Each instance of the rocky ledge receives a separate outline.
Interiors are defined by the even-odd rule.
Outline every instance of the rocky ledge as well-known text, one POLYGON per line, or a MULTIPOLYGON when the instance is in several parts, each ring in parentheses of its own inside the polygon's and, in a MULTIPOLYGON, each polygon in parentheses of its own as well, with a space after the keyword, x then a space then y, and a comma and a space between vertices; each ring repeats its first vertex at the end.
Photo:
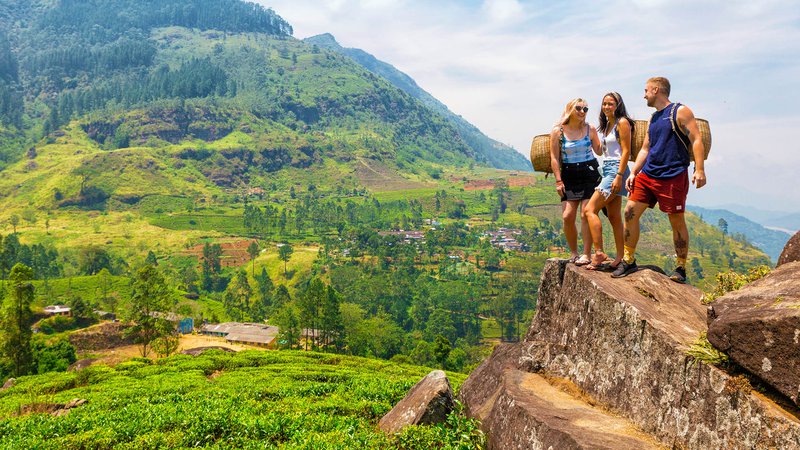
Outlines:
POLYGON ((625 448, 621 443, 652 440, 652 445, 676 448, 800 448, 800 421, 795 410, 786 409, 751 389, 747 382, 687 355, 686 350, 706 330, 706 306, 701 304, 701 292, 693 287, 673 283, 665 275, 649 270, 642 270, 623 279, 612 279, 605 273, 588 271, 560 260, 549 260, 543 270, 536 315, 524 340, 519 343, 498 346, 491 357, 475 370, 461 387, 460 397, 469 415, 481 418, 490 448, 604 448, 602 443, 582 441, 581 420, 560 413, 561 420, 553 420, 552 408, 565 403, 529 400, 549 396, 543 383, 520 383, 526 374, 540 374, 543 380, 564 379, 576 387, 564 393, 593 407, 595 420, 612 420, 615 416, 632 426, 618 425, 620 444, 607 448, 625 448), (508 436, 519 437, 514 443, 507 442, 508 436), (524 409, 519 406, 522 397, 527 398, 524 409))

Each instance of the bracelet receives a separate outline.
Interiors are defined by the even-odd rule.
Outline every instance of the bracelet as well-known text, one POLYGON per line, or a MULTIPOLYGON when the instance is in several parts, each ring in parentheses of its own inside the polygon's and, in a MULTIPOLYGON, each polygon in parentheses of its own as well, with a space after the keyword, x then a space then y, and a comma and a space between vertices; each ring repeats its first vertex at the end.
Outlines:
POLYGON ((615 175, 620 176, 624 176, 624 172, 619 172, 615 175))
POLYGON ((561 180, 556 180, 556 183, 563 183, 563 181, 561 180))

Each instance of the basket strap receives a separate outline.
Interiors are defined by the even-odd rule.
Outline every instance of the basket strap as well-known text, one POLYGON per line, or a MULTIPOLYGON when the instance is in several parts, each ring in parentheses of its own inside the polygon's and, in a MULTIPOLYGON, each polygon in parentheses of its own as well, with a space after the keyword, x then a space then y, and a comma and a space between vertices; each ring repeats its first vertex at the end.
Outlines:
POLYGON ((681 136, 685 136, 687 140, 691 142, 689 136, 684 133, 680 128, 677 123, 677 108, 681 105, 678 103, 673 103, 669 115, 670 122, 672 127, 672 131, 675 133, 677 138, 683 145, 687 153, 691 156, 690 150, 688 146, 681 136))

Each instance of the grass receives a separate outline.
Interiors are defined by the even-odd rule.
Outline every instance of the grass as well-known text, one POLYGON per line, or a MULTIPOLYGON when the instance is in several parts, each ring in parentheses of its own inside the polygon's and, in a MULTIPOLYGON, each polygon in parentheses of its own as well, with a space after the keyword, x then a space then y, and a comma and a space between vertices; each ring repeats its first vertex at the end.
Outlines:
MULTIPOLYGON (((153 362, 136 358, 113 367, 93 366, 81 371, 21 377, 15 387, 0 393, 0 447, 55 449, 91 448, 385 448, 480 448, 483 439, 473 422, 453 414, 447 424, 431 427, 410 427, 398 436, 387 436, 376 429, 377 421, 430 369, 362 358, 292 351, 253 351, 234 353, 211 351, 197 357, 178 355, 153 362), (10 416, 23 405, 38 402, 65 403, 73 398, 84 398, 89 402, 62 417, 40 414, 18 417, 10 416)), ((464 382, 465 374, 448 374, 455 390, 464 382)))
POLYGON ((697 340, 689 346, 689 348, 686 352, 686 354, 700 361, 710 364, 719 366, 728 363, 730 359, 725 353, 715 349, 708 340, 706 332, 701 332, 697 340))

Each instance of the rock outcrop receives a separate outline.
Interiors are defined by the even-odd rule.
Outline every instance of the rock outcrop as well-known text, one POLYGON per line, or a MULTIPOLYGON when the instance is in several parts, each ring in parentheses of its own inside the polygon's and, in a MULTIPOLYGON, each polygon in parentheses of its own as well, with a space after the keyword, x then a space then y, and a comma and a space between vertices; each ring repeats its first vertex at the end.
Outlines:
POLYGON ((404 398, 379 421, 379 428, 387 433, 397 433, 404 427, 410 425, 424 425, 444 422, 447 416, 453 409, 455 404, 453 392, 446 374, 440 370, 435 370, 427 375, 410 390, 404 398))
POLYGON ((125 331, 129 326, 120 322, 105 322, 83 330, 80 330, 70 334, 69 339, 70 343, 75 346, 77 351, 82 352, 113 348, 134 344, 134 338, 131 336, 126 336, 125 331))
POLYGON ((800 262, 790 262, 779 267, 763 278, 715 300, 708 308, 708 339, 715 347, 727 353, 735 362, 760 378, 800 406, 800 262))
MULTIPOLYGON (((480 418, 490 448, 605 448, 603 442, 583 440, 581 428, 587 419, 561 412, 555 414, 546 399, 551 396, 541 380, 563 379, 575 386, 563 394, 592 407, 593 423, 607 423, 616 417, 620 421, 610 428, 616 432, 617 442, 629 442, 630 448, 648 448, 643 442, 652 441, 649 445, 679 448, 800 448, 800 421, 784 409, 742 384, 741 380, 687 355, 686 350, 706 329, 706 309, 701 303, 701 292, 693 287, 674 283, 661 274, 645 269, 622 279, 611 279, 607 273, 588 271, 558 260, 549 260, 543 269, 536 316, 523 342, 498 346, 492 356, 471 374, 461 388, 460 397, 469 415, 480 418), (544 377, 530 383, 524 374, 539 374, 544 377), (521 441, 508 443, 508 435, 523 436, 521 441)), ((609 430, 600 425, 591 425, 598 430, 609 430)))
POLYGON ((0 387, 0 391, 6 390, 16 385, 16 379, 14 378, 10 378, 0 387))
POLYGON ((784 264, 791 262, 795 262, 800 261, 800 231, 799 231, 789 239, 782 252, 778 259, 776 267, 779 267, 784 264))

